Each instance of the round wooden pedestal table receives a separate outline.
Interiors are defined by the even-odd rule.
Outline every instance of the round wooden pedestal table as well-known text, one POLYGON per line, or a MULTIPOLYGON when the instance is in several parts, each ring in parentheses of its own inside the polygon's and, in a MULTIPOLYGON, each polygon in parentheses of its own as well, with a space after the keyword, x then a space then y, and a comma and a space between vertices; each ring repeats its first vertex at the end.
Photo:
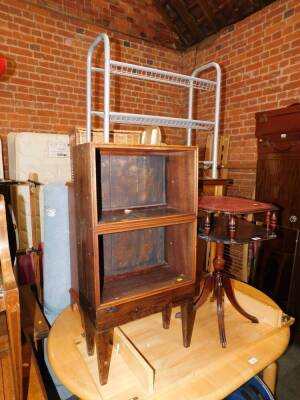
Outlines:
POLYGON ((216 301, 218 319, 220 342, 224 349, 227 344, 225 329, 224 312, 223 303, 225 294, 232 305, 238 312, 253 323, 258 323, 256 316, 246 311, 238 302, 230 278, 224 268, 225 264, 224 253, 224 244, 228 245, 253 243, 256 247, 262 241, 276 238, 275 232, 276 224, 276 206, 247 199, 234 197, 212 196, 203 195, 199 197, 198 208, 200 212, 206 214, 204 219, 200 217, 198 220, 198 237, 206 241, 215 243, 215 257, 213 261, 213 271, 205 276, 202 290, 199 296, 195 299, 194 308, 195 310, 203 304, 211 293, 216 301), (243 218, 247 215, 256 213, 265 214, 265 226, 263 227, 251 223, 243 218))
POLYGON ((249 286, 232 280, 236 296, 241 306, 251 309, 259 320, 259 324, 253 324, 236 311, 228 300, 224 299, 224 312, 226 316, 226 333, 229 340, 226 349, 219 346, 218 321, 215 312, 215 304, 208 300, 197 311, 191 346, 185 349, 180 341, 181 321, 174 317, 177 309, 173 309, 170 328, 162 329, 161 314, 157 314, 125 324, 115 330, 114 343, 109 377, 107 385, 99 385, 96 356, 87 355, 79 311, 76 307, 68 307, 59 315, 50 332, 48 340, 48 355, 51 366, 57 377, 70 391, 83 400, 176 400, 180 399, 199 400, 221 400, 262 370, 264 379, 273 391, 276 379, 276 360, 284 353, 289 341, 291 319, 284 315, 277 305, 263 293, 249 286))

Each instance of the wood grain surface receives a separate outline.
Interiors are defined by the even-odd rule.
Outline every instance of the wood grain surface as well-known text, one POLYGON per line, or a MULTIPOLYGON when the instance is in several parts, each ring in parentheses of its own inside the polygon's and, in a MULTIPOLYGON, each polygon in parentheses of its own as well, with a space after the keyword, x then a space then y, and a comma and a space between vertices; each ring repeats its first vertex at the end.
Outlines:
MULTIPOLYGON (((128 323, 121 327, 122 332, 155 371, 154 392, 150 393, 141 384, 139 379, 126 364, 122 355, 122 347, 115 346, 113 350, 109 380, 107 385, 99 386, 96 356, 87 356, 83 339, 79 313, 68 308, 59 316, 51 330, 48 342, 48 354, 52 368, 63 384, 83 400, 121 400, 135 398, 142 400, 173 400, 177 399, 204 400, 219 400, 223 398, 256 374, 271 365, 285 350, 289 341, 289 328, 276 318, 271 317, 264 319, 262 315, 271 314, 275 316, 282 315, 277 305, 264 294, 247 285, 234 281, 240 303, 245 307, 256 307, 252 311, 259 315, 261 320, 260 324, 253 324, 242 317, 226 302, 225 307, 228 348, 222 349, 219 345, 217 322, 215 315, 215 304, 208 300, 197 313, 191 347, 185 349, 180 341, 181 321, 175 317, 176 309, 172 313, 170 329, 161 330, 161 315, 154 314, 141 320, 128 323)), ((275 378, 272 372, 271 380, 275 378)))

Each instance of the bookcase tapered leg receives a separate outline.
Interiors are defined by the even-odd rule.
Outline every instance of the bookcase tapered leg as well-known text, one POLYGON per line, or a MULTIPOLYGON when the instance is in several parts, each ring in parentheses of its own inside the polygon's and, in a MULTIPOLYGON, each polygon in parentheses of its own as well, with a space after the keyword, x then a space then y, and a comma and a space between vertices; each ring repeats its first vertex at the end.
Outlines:
POLYGON ((170 327, 170 323, 172 311, 172 304, 169 304, 165 306, 162 312, 163 327, 164 329, 168 329, 170 327))
POLYGON ((92 356, 94 353, 94 345, 95 329, 92 323, 86 314, 87 313, 81 313, 81 321, 83 322, 84 326, 85 336, 86 340, 87 352, 89 356, 92 356))
POLYGON ((183 343, 184 347, 189 347, 191 342, 192 335, 194 324, 196 311, 194 309, 193 299, 188 301, 181 305, 182 330, 183 336, 183 343))
POLYGON ((96 342, 96 346, 98 366, 100 384, 103 385, 107 383, 108 377, 111 358, 112 349, 112 345, 113 329, 110 329, 105 331, 97 332, 95 336, 96 342))

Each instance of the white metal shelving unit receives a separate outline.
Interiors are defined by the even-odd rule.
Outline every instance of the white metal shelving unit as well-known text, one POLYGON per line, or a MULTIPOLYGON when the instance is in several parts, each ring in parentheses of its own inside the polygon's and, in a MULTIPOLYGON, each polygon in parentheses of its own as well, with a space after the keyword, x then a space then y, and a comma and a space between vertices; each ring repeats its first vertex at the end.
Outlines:
POLYGON ((214 129, 213 156, 211 161, 204 162, 212 165, 212 177, 217 178, 218 141, 219 121, 221 89, 221 70, 219 64, 212 62, 197 68, 193 72, 191 76, 176 73, 143 66, 110 60, 110 43, 107 34, 101 33, 95 38, 88 51, 87 62, 86 105, 87 119, 86 126, 87 142, 91 141, 91 121, 93 114, 104 119, 104 142, 109 144, 109 128, 110 122, 132 125, 145 125, 162 126, 187 129, 187 145, 191 145, 192 129, 209 130, 214 129), (156 82, 184 87, 189 89, 188 112, 188 119, 150 115, 134 114, 110 111, 110 74, 129 77, 137 79, 148 80, 156 82), (194 90, 209 91, 215 91, 215 98, 214 121, 197 120, 193 119, 193 100, 194 90), (104 74, 104 110, 100 111, 92 110, 92 72, 99 72, 104 74), (101 68, 92 66, 92 61, 94 50, 103 41, 104 49, 104 67, 101 68), (197 75, 210 69, 215 69, 215 80, 200 79, 197 75))

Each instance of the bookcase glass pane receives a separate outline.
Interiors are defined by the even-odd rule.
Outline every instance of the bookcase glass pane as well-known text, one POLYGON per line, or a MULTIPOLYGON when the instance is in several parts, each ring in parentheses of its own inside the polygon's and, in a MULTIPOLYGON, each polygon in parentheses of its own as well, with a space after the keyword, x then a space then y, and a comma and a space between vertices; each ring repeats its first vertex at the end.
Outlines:
POLYGON ((140 294, 146 291, 175 287, 191 281, 195 278, 193 267, 193 242, 194 222, 174 225, 105 234, 98 236, 101 302, 118 300, 127 296, 140 294))
POLYGON ((136 207, 157 206, 166 204, 166 188, 165 180, 166 156, 148 155, 111 155, 98 155, 96 162, 98 171, 97 178, 98 186, 98 208, 99 212, 108 210, 112 210, 136 207))
POLYGON ((164 247, 165 229, 163 226, 158 228, 137 230, 133 231, 110 234, 99 236, 99 254, 103 255, 104 276, 107 277, 136 271, 143 268, 148 268, 165 263, 165 252, 164 247))

